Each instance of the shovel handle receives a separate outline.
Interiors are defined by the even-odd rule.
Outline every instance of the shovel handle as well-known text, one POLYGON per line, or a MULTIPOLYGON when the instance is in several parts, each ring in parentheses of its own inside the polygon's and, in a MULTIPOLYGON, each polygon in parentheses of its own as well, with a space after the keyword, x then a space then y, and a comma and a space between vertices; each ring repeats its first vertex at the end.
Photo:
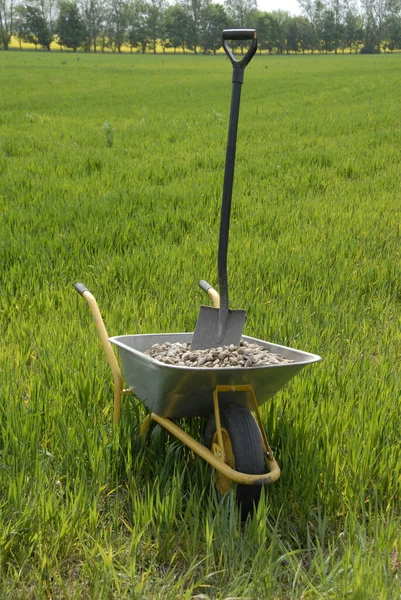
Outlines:
POLYGON ((223 47, 233 66, 232 83, 232 92, 225 165, 222 204, 221 210, 220 231, 218 253, 218 275, 220 298, 219 323, 219 330, 218 337, 222 336, 229 312, 228 303, 228 288, 227 261, 230 215, 235 163, 236 147, 241 88, 243 82, 245 69, 257 50, 257 37, 255 29, 227 29, 222 32, 223 47), (228 40, 251 40, 251 45, 242 60, 237 61, 228 46, 228 40))
POLYGON ((222 33, 223 48, 226 54, 235 68, 240 67, 242 71, 245 69, 256 52, 257 48, 257 34, 255 29, 225 29, 222 33), (227 43, 229 40, 236 41, 244 41, 251 40, 251 44, 245 56, 239 61, 234 56, 227 43))

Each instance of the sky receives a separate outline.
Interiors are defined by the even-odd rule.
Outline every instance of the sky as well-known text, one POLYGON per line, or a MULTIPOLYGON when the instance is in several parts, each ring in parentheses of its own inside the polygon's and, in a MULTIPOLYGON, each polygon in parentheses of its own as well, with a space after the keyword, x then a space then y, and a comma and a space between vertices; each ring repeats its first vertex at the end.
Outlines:
POLYGON ((297 0, 257 0, 258 9, 264 11, 281 10, 285 10, 289 12, 293 15, 300 15, 301 11, 297 0))

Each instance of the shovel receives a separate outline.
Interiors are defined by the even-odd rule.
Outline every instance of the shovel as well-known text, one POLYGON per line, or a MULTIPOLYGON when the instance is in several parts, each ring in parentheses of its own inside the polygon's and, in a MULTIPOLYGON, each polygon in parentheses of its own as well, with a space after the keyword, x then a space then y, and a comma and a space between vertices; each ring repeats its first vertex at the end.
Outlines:
POLYGON ((218 252, 218 278, 220 297, 220 308, 214 308, 207 306, 201 306, 191 346, 191 350, 209 349, 231 344, 238 346, 241 340, 246 314, 245 310, 229 310, 228 305, 227 259, 229 227, 234 171, 240 98, 245 69, 257 50, 257 40, 256 31, 252 29, 228 29, 223 31, 222 36, 224 50, 233 65, 232 93, 225 168, 218 252), (229 39, 238 41, 251 40, 251 44, 246 54, 241 60, 237 62, 227 43, 229 39))

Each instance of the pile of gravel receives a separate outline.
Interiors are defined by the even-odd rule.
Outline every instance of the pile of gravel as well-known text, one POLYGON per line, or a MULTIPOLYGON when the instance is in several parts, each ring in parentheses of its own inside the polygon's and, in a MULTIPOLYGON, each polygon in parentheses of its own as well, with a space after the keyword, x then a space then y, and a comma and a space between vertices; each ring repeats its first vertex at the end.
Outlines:
POLYGON ((168 365, 205 368, 247 368, 251 367, 281 364, 286 364, 294 362, 280 355, 271 353, 268 349, 260 345, 241 341, 240 346, 233 345, 210 349, 192 351, 190 343, 174 343, 154 344, 150 350, 147 350, 143 353, 156 360, 168 365))

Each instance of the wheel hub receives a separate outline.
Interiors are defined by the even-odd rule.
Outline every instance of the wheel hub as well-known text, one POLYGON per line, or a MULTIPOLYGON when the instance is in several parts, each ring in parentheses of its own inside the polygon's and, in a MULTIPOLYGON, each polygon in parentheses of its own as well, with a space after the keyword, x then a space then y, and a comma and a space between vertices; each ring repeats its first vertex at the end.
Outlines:
MULTIPOLYGON (((212 448, 216 456, 231 468, 234 468, 235 464, 233 451, 230 436, 225 428, 221 428, 222 439, 223 443, 223 448, 220 448, 218 441, 218 435, 216 431, 213 437, 212 444, 212 448)), ((220 473, 215 470, 214 479, 216 488, 223 497, 228 493, 232 484, 232 481, 220 473)))

